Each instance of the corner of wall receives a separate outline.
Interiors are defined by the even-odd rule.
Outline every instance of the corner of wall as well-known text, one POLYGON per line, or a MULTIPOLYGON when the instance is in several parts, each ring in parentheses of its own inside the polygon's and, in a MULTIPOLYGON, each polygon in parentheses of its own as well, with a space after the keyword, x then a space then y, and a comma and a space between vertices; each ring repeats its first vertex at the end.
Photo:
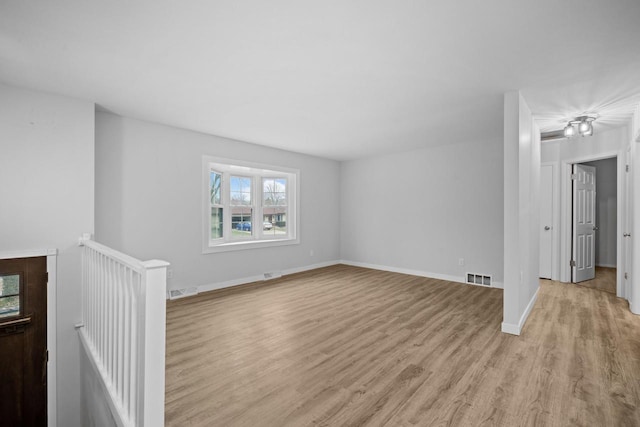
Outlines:
POLYGON ((514 335, 520 335, 529 316, 537 300, 539 289, 538 287, 529 301, 517 324, 504 322, 502 323, 501 328, 502 332, 514 335))
POLYGON ((540 147, 540 136, 526 101, 518 91, 506 93, 504 97, 504 256, 504 301, 503 330, 510 333, 521 330, 535 301, 539 285, 537 281, 539 248, 538 230, 540 147))

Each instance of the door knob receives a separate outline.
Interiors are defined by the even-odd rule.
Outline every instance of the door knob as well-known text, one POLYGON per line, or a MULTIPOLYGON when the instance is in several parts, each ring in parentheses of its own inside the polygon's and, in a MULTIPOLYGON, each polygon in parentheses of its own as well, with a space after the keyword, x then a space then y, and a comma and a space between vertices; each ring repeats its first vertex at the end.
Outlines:
POLYGON ((549 226, 545 226, 544 229, 546 231, 550 230, 552 228, 549 226))
POLYGON ((593 226, 593 230, 595 231, 599 229, 598 228, 597 226, 593 226))
POLYGON ((623 236, 625 237, 629 237, 632 235, 629 233, 624 233, 623 236))

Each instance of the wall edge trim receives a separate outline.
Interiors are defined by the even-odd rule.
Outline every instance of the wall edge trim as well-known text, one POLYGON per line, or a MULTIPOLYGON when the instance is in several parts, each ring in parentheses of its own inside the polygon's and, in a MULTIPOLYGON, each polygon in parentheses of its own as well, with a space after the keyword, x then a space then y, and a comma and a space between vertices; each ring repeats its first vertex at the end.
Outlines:
POLYGON ((514 335, 520 335, 523 328, 537 300, 538 294, 540 287, 538 287, 530 300, 517 325, 509 323, 503 322, 501 326, 502 332, 514 335))
MULTIPOLYGON (((353 261, 343 259, 339 261, 341 264, 359 267, 385 271, 416 276, 454 282, 469 285, 473 285, 468 283, 464 280, 464 276, 456 276, 419 270, 403 268, 363 262, 353 261)), ((494 281, 490 288, 504 289, 503 283, 501 282, 494 281)))
MULTIPOLYGON (((232 287, 251 283, 264 281, 264 275, 253 275, 235 279, 194 286, 198 291, 200 293, 232 287)), ((299 267, 290 268, 281 271, 283 276, 321 268, 330 266, 340 264, 340 260, 332 260, 330 261, 322 262, 299 267)), ((168 289, 165 299, 169 299, 169 292, 174 289, 168 289)), ((190 286, 186 286, 183 288, 190 288, 190 286)))

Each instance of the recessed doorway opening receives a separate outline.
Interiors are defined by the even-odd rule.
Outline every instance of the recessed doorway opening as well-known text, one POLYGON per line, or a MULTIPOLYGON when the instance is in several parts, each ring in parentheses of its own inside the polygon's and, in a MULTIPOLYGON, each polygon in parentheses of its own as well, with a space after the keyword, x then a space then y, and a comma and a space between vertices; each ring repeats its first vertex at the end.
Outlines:
POLYGON ((617 158, 607 158, 573 165, 572 184, 572 282, 588 287, 616 294, 617 235, 617 158))
MULTIPOLYGON (((561 193, 560 198, 561 210, 560 226, 561 230, 560 243, 560 281, 565 282, 583 283, 586 287, 588 280, 596 279, 598 272, 608 276, 615 276, 615 295, 626 298, 624 278, 624 253, 622 237, 625 211, 627 206, 624 194, 625 164, 625 156, 618 151, 585 158, 568 159, 561 163, 560 174, 561 193), (582 184, 577 183, 579 177, 578 168, 595 170, 593 188, 592 213, 575 211, 582 206, 587 209, 589 199, 584 180, 582 184), (577 195, 580 190, 584 190, 582 199, 574 200, 574 188, 577 195), (579 271, 581 265, 592 270, 591 274, 584 274, 585 270, 579 271), (589 237, 588 228, 591 228, 591 237, 589 237), (605 272, 605 268, 612 269, 605 272)), ((612 286, 599 283, 597 288, 612 286)))

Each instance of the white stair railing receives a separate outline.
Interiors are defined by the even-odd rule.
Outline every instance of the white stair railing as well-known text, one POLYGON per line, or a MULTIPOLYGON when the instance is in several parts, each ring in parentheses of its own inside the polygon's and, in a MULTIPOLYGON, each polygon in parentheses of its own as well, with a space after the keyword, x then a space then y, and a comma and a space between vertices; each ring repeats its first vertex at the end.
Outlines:
POLYGON ((156 260, 143 262, 91 240, 81 239, 79 244, 83 246, 82 261, 82 308, 83 322, 79 330, 81 340, 92 364, 97 372, 106 391, 109 406, 117 423, 123 426, 164 426, 165 360, 166 278, 167 262, 156 260))

